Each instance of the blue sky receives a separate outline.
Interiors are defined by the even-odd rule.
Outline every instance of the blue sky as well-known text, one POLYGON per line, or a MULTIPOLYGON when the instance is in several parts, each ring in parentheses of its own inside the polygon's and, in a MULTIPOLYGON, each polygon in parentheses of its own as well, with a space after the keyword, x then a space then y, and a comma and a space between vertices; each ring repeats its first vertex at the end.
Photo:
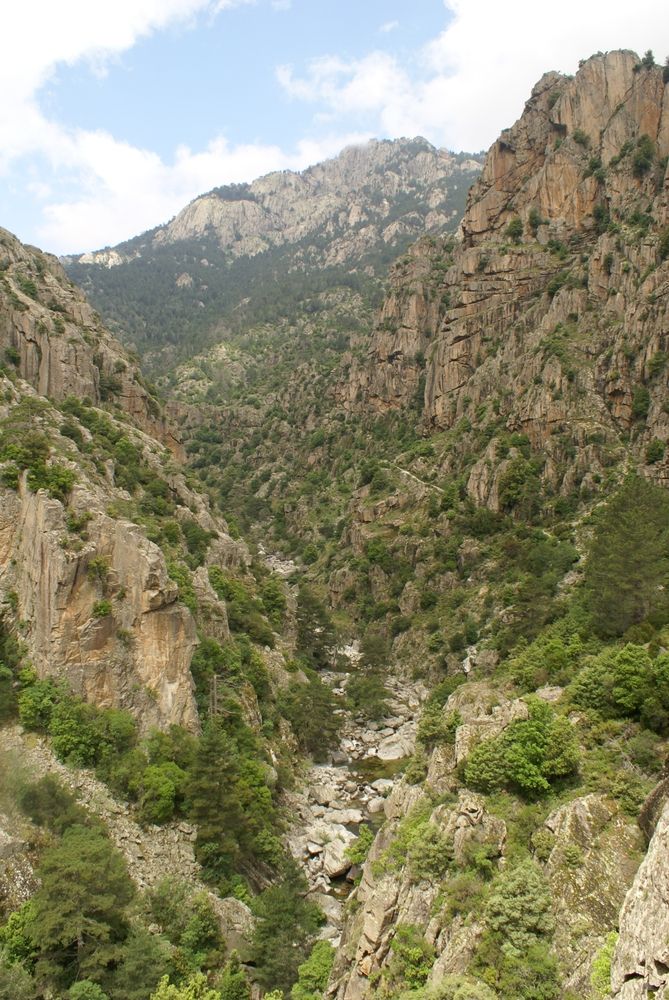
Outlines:
POLYGON ((113 0, 25 0, 4 10, 0 45, 0 224, 27 241, 61 254, 111 245, 170 218, 192 197, 219 184, 250 179, 274 169, 300 169, 366 138, 423 135, 437 145, 474 151, 489 146, 499 131, 517 119, 531 87, 545 69, 573 72, 580 58, 611 47, 652 48, 662 61, 669 50, 669 24, 664 1, 568 0, 546 9, 528 0, 303 0, 113 0))

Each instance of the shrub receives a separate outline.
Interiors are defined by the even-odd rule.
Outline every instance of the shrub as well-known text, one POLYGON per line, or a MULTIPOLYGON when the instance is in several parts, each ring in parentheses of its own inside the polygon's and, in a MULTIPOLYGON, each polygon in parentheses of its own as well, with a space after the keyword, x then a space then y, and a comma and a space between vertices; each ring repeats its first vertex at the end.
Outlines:
POLYGON ((530 209, 528 220, 528 224, 533 234, 536 235, 538 229, 543 221, 537 208, 534 207, 530 209))
POLYGON ((636 148, 632 160, 632 168, 634 176, 638 178, 643 177, 652 168, 655 157, 655 146, 652 139, 648 135, 644 134, 637 139, 636 148))
POLYGON ((351 675, 346 688, 347 699, 355 712, 361 714, 365 719, 376 720, 383 718, 387 711, 387 691, 381 674, 376 670, 359 670, 351 675))
POLYGON ((298 979, 291 991, 291 1000, 320 1000, 327 986, 334 959, 335 952, 331 944, 327 941, 318 941, 313 947, 308 959, 298 967, 298 979))
POLYGON ((523 224, 520 217, 516 216, 508 224, 505 231, 506 235, 515 243, 520 243, 523 233, 523 224))
POLYGON ((454 743, 456 731, 462 720, 458 712, 444 713, 438 704, 431 702, 426 705, 418 725, 417 736, 417 741, 429 750, 438 745, 454 743))
POLYGON ((484 741, 471 752, 465 768, 466 783, 483 792, 510 786, 529 798, 535 798, 549 791, 551 782, 558 778, 573 774, 578 767, 579 753, 573 729, 567 719, 556 715, 548 705, 535 699, 529 700, 529 720, 514 722, 499 736, 484 741))
POLYGON ((87 568, 87 576, 90 581, 94 583, 105 584, 108 578, 110 570, 110 563, 108 558, 103 556, 95 556, 89 560, 87 568))
POLYGON ((433 822, 427 822, 417 827, 408 843, 407 850, 407 863, 411 877, 415 880, 441 881, 448 873, 453 863, 453 843, 447 839, 438 827, 433 822))
POLYGON ((645 459, 648 464, 653 464, 661 461, 664 456, 665 450, 665 443, 657 439, 653 439, 646 448, 645 453, 645 459))
POLYGON ((99 748, 99 740, 95 724, 95 708, 66 696, 54 706, 49 727, 54 752, 62 760, 84 767, 93 766, 98 758, 99 748))
POLYGON ((652 659, 645 647, 629 643, 622 648, 611 647, 598 656, 589 666, 585 667, 570 686, 571 697, 578 706, 595 710, 606 718, 636 718, 654 732, 665 733, 669 726, 669 655, 663 654, 652 659))
POLYGON ((669 499, 665 490, 633 474, 627 478, 620 489, 599 513, 594 537, 585 568, 586 599, 598 634, 605 637, 622 634, 632 625, 654 616, 664 619, 668 611, 666 585, 669 578, 669 499))
POLYGON ((415 990, 424 985, 434 962, 434 949, 427 942, 418 927, 410 924, 398 923, 390 948, 391 958, 382 972, 384 983, 382 993, 396 995, 401 988, 415 990))
POLYGON ((140 803, 140 818, 145 823, 160 824, 166 822, 172 818, 183 795, 187 778, 186 773, 176 764, 172 762, 167 762, 156 765, 149 765, 144 771, 141 782, 142 792, 140 803))
POLYGON ((540 869, 534 862, 527 860, 501 873, 485 908, 486 928, 472 968, 503 997, 512 997, 516 1000, 556 1000, 561 994, 561 986, 556 963, 548 951, 554 927, 551 911, 551 896, 540 869))
POLYGON ((644 385, 636 385, 632 391, 632 416, 634 420, 645 420, 648 415, 648 411, 650 408, 650 394, 644 385))
POLYGON ((218 567, 209 568, 209 579, 218 596, 226 601, 230 627, 233 631, 246 633, 251 639, 261 644, 273 648, 275 641, 272 630, 263 617, 263 606, 261 601, 253 596, 242 582, 234 579, 226 574, 218 567))
POLYGON ((618 938, 618 933, 612 930, 607 936, 604 944, 593 960, 590 983, 597 1000, 604 1000, 611 991, 611 967, 613 955, 618 938))
POLYGON ((589 146, 590 142, 589 138, 585 132, 581 129, 575 129, 572 135, 573 140, 579 145, 585 148, 585 147, 589 146))
POLYGON ((111 601, 106 599, 95 602, 93 606, 92 611, 92 618, 102 618, 110 616, 112 613, 112 606, 111 601))
POLYGON ((188 563, 191 569, 195 569, 203 564, 204 560, 210 541, 212 537, 212 533, 204 529, 194 520, 190 519, 186 519, 181 523, 181 528, 188 551, 189 555, 188 563))
POLYGON ((67 994, 67 1000, 109 1000, 108 996, 99 985, 91 980, 81 980, 71 986, 67 994))
POLYGON ((353 865, 362 865, 365 861, 374 840, 374 835, 370 827, 366 824, 363 824, 359 827, 357 839, 346 849, 346 857, 350 860, 353 865))
POLYGON ((47 774, 37 781, 21 788, 17 796, 18 807, 37 825, 46 827, 59 835, 70 826, 77 824, 84 825, 86 821, 86 812, 76 801, 71 792, 61 784, 53 774, 47 774))
POLYGON ((277 695, 277 706, 279 711, 290 723, 294 733, 304 751, 311 754, 317 759, 321 759, 336 742, 340 719, 334 714, 338 704, 330 688, 322 682, 316 674, 311 674, 307 684, 294 682, 277 695))

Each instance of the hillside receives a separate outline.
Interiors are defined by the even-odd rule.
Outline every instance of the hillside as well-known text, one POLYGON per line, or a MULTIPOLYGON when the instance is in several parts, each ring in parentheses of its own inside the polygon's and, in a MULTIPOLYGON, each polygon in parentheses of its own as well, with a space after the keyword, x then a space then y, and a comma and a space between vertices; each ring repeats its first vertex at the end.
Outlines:
POLYGON ((628 1000, 668 996, 669 670, 669 71, 621 50, 585 59, 573 78, 549 72, 537 83, 518 121, 491 146, 455 233, 442 189, 471 170, 420 141, 371 144, 301 175, 281 174, 198 199, 165 228, 67 266, 147 358, 159 382, 154 391, 55 262, 2 233, 3 460, 3 719, 0 744, 33 770, 0 799, 7 860, 1 879, 0 994, 34 1000, 247 1000, 256 993, 299 1000, 628 1000), (59 939, 67 865, 84 844, 82 883, 89 853, 124 858, 135 890, 105 861, 114 900, 84 948, 69 922, 59 939), (154 862, 166 843, 181 866, 188 891, 161 883, 154 862), (222 278, 205 302, 195 260, 222 278), (385 199, 367 197, 365 221, 353 209, 368 184, 385 199), (39 879, 63 895, 49 904, 39 879), (60 793, 39 778, 58 772, 60 793))

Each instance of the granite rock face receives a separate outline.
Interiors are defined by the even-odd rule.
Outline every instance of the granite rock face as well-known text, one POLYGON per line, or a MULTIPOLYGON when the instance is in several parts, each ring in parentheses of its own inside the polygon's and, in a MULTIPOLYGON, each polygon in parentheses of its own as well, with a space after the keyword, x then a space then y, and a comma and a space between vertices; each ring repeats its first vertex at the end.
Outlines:
POLYGON ((177 724, 192 730, 199 727, 189 666, 197 638, 192 615, 178 600, 178 586, 168 577, 164 557, 158 546, 148 540, 136 524, 112 518, 105 513, 105 496, 79 485, 74 489, 72 509, 92 515, 87 528, 88 542, 78 551, 60 544, 67 536, 65 507, 42 490, 34 494, 23 483, 17 493, 3 490, 0 505, 0 587, 15 595, 17 617, 26 623, 23 637, 32 663, 39 676, 53 676, 66 681, 73 691, 101 707, 121 707, 131 710, 145 730, 177 724), (99 617, 95 612, 96 601, 110 600, 112 613, 99 617))
POLYGON ((60 402, 70 395, 79 399, 88 398, 95 404, 108 400, 118 404, 136 425, 168 447, 180 459, 184 454, 178 433, 165 417, 159 403, 147 388, 136 363, 106 329, 80 290, 70 281, 56 258, 23 245, 6 230, 0 229, 0 347, 5 352, 9 351, 18 372, 40 395, 60 402))
MULTIPOLYGON (((645 426, 632 447, 640 457, 651 439, 669 440, 665 379, 658 377, 666 346, 669 263, 658 250, 669 219, 669 98, 660 67, 640 69, 637 55, 625 51, 592 56, 572 79, 550 72, 537 83, 520 119, 500 136, 488 153, 482 174, 470 191, 459 240, 424 238, 392 268, 389 294, 378 315, 365 361, 351 363, 348 381, 340 387, 340 402, 347 408, 400 409, 416 401, 427 430, 446 430, 466 420, 476 427, 493 406, 508 432, 524 435, 547 455, 543 479, 559 493, 602 473, 605 450, 625 442, 637 415, 633 402, 639 384, 649 388, 650 400, 645 426)), ((467 492, 477 504, 500 510, 500 485, 518 453, 501 454, 495 437, 468 474, 467 492)), ((665 481, 667 472, 660 461, 647 473, 665 481)))
MULTIPOLYGON (((141 252, 143 256, 161 246, 214 236, 221 248, 233 258, 255 255, 276 247, 308 240, 315 232, 323 230, 330 240, 320 266, 337 265, 360 256, 374 244, 391 243, 399 234, 438 230, 452 223, 451 209, 446 205, 449 187, 460 184, 464 189, 481 167, 477 159, 454 156, 446 150, 438 150, 422 138, 372 142, 347 148, 337 156, 300 172, 276 171, 247 184, 218 188, 191 201, 170 223, 153 230, 141 252), (402 195, 411 203, 403 213, 400 207, 402 195)), ((121 246, 114 250, 85 254, 78 258, 79 263, 110 268, 129 260, 139 251, 121 246)), ((185 271, 177 279, 181 286, 190 287, 192 277, 185 271)))
POLYGON ((636 1000, 652 995, 660 1000, 669 996, 669 805, 665 805, 657 824, 646 855, 626 896, 619 918, 620 935, 613 958, 611 979, 612 995, 616 1000, 636 1000))
POLYGON ((191 489, 173 461, 181 452, 180 442, 142 378, 136 364, 110 334, 54 258, 22 245, 4 230, 0 231, 0 345, 8 367, 1 380, 0 422, 3 439, 3 461, 12 467, 11 448, 38 437, 45 451, 44 468, 58 467, 73 478, 75 484, 61 497, 31 483, 29 473, 22 471, 16 484, 0 487, 0 593, 11 623, 20 628, 27 655, 38 676, 64 680, 73 691, 99 707, 118 707, 131 711, 144 731, 176 724, 195 732, 199 727, 190 662, 198 640, 194 616, 180 599, 179 587, 170 576, 163 551, 130 516, 142 517, 134 497, 116 481, 116 462, 96 457, 92 431, 68 410, 59 409, 65 401, 86 402, 88 413, 116 436, 148 482, 157 482, 170 494, 175 521, 195 529, 208 539, 204 562, 191 583, 197 603, 197 627, 220 642, 230 638, 226 607, 212 590, 206 569, 215 566, 244 573, 251 558, 245 545, 230 538, 225 523, 213 515, 205 498, 191 489))

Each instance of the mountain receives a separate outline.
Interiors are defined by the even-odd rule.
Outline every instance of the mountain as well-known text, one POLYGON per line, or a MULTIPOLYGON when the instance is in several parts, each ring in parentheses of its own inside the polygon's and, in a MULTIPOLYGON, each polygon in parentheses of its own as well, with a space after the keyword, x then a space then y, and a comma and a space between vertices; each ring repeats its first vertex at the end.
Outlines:
POLYGON ((377 289, 388 263, 422 233, 456 228, 463 211, 467 190, 480 169, 480 157, 438 150, 422 138, 378 141, 346 149, 337 157, 298 173, 286 171, 269 174, 252 183, 220 187, 194 200, 169 223, 117 247, 64 260, 71 276, 82 286, 114 330, 135 343, 156 370, 165 370, 165 360, 184 354, 184 343, 199 348, 215 341, 223 325, 248 326, 253 320, 276 317, 293 309, 305 292, 320 292, 341 284, 371 292, 377 289))
MULTIPOLYGON (((310 234, 298 202, 274 232, 260 188, 199 199, 167 227, 93 261, 68 265, 127 326, 159 378, 154 390, 52 259, 2 234, 0 334, 5 351, 0 496, 3 601, 0 746, 18 751, 34 770, 27 791, 1 788, 0 991, 29 1000, 57 994, 143 1000, 197 996, 209 986, 227 1000, 276 989, 313 1000, 633 1000, 669 992, 668 972, 669 506, 666 447, 669 436, 669 71, 623 50, 585 59, 574 78, 548 72, 536 85, 518 121, 491 147, 456 232, 416 222, 416 242, 390 244, 391 271, 384 291, 382 236, 394 220, 375 218, 373 249, 361 244, 347 189, 360 161, 413 155, 404 140, 347 152, 322 168, 332 186, 310 234), (94 909, 96 939, 82 954, 75 932, 55 941, 73 879, 88 906, 91 850, 101 859, 99 817, 141 892, 135 904, 115 862, 97 863, 96 878, 113 882, 111 913, 94 909), (161 331, 161 299, 174 303, 204 252, 228 290, 161 331), (160 852, 171 844, 187 874, 188 891, 160 881, 160 852), (60 787, 34 780, 46 771, 59 774, 60 787), (62 788, 83 789, 74 805, 62 788)), ((317 186, 317 167, 284 185, 317 186)))

